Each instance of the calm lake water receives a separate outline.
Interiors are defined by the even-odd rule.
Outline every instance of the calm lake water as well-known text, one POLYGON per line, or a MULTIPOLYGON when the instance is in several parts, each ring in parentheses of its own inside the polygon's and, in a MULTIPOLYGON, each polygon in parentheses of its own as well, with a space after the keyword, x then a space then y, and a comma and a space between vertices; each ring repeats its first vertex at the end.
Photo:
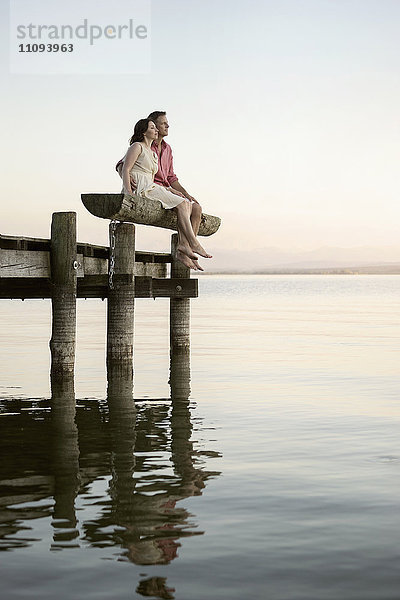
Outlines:
MULTIPOLYGON (((132 407, 124 381, 111 381, 108 390, 105 373, 105 301, 78 301, 78 338, 75 387, 77 412, 50 413, 49 365, 50 301, 0 301, 0 354, 2 370, 0 381, 0 551, 1 598, 7 600, 32 598, 66 600, 79 598, 121 600, 136 598, 302 600, 399 600, 400 594, 400 406, 399 340, 400 276, 200 276, 200 297, 192 301, 192 360, 174 364, 169 386, 168 325, 168 300, 136 300, 135 388, 136 410, 132 407)), ((60 406, 69 404, 75 392, 69 387, 52 391, 60 406)))

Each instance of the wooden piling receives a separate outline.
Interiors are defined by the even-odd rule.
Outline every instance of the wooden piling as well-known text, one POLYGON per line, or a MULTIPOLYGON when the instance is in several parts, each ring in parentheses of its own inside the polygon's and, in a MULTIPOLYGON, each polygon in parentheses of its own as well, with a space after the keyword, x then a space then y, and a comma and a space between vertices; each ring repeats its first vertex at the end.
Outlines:
POLYGON ((51 379, 55 379, 73 375, 74 371, 76 335, 77 260, 76 231, 76 212, 59 212, 52 215, 50 253, 52 313, 52 334, 50 342, 51 360, 51 379))
POLYGON ((172 405, 174 406, 175 402, 187 401, 190 395, 191 390, 190 385, 190 356, 189 352, 178 352, 171 352, 170 359, 170 376, 169 381, 172 405))
MULTIPOLYGON (((190 350, 190 298, 172 298, 170 300, 170 355, 183 354, 189 354, 190 350)), ((171 237, 171 253, 172 257, 171 268, 171 278, 184 280, 190 278, 190 269, 176 259, 176 250, 178 243, 178 235, 174 233, 171 237)), ((178 283, 176 287, 180 287, 178 283)))
POLYGON ((117 370, 128 376, 133 372, 133 345, 134 323, 134 277, 135 255, 135 226, 130 223, 110 223, 110 235, 109 283, 107 309, 107 373, 117 370))

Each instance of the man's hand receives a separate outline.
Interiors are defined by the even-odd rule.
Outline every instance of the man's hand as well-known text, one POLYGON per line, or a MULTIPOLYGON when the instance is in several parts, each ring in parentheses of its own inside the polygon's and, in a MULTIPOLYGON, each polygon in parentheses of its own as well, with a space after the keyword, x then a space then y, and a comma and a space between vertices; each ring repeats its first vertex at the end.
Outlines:
POLYGON ((179 191, 171 187, 167 189, 169 190, 167 191, 169 191, 174 194, 180 197, 185 198, 185 195, 179 191))
POLYGON ((194 203, 199 204, 195 198, 190 195, 180 183, 178 179, 171 184, 171 185, 169 189, 174 193, 183 197, 194 203))

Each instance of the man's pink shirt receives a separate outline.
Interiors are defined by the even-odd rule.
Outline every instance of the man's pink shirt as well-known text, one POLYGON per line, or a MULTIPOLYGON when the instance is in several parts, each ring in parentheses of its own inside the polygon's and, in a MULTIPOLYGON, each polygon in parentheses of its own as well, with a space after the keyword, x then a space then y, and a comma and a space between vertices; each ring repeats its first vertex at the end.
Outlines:
POLYGON ((152 144, 152 148, 158 156, 158 170, 155 176, 154 181, 155 183, 165 187, 169 187, 172 183, 178 180, 178 178, 174 172, 173 167, 173 158, 171 146, 162 139, 161 146, 161 150, 159 154, 158 148, 158 144, 156 140, 152 144))

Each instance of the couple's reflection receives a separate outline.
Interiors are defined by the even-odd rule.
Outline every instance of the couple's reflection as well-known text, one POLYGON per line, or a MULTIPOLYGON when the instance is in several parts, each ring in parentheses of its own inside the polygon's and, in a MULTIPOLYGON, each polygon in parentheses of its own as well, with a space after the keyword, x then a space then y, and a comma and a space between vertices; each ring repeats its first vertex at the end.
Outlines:
POLYGON ((99 530, 114 525, 121 546, 123 558, 139 565, 168 564, 178 555, 181 537, 203 534, 192 521, 190 513, 178 503, 186 498, 200 494, 206 479, 219 473, 205 471, 195 465, 193 444, 191 440, 192 428, 189 398, 190 390, 190 363, 188 353, 171 357, 170 373, 171 403, 147 402, 136 411, 133 403, 131 383, 109 372, 108 398, 111 451, 111 477, 110 487, 111 509, 103 510, 101 517, 85 531, 89 540, 99 530))
MULTIPOLYGON (((170 372, 171 403, 147 403, 136 412, 132 408, 131 385, 121 387, 121 378, 109 377, 108 400, 110 415, 113 466, 110 487, 114 515, 104 513, 99 526, 107 528, 109 518, 113 525, 119 527, 119 539, 123 558, 139 565, 166 565, 176 558, 183 537, 203 534, 192 520, 192 515, 178 503, 188 497, 201 494, 207 479, 220 473, 206 471, 195 465, 195 453, 191 439, 192 433, 190 398, 190 361, 188 353, 177 354, 171 355, 170 372)), ((136 591, 141 596, 174 599, 174 588, 168 587, 166 577, 153 576, 140 580, 136 591)))
MULTIPOLYGON (((7 451, 14 461, 0 473, 0 498, 7 507, 11 498, 13 507, 4 514, 4 537, 0 535, 3 548, 10 549, 19 545, 34 545, 37 540, 17 537, 27 520, 51 515, 52 533, 51 549, 59 551, 79 545, 113 549, 118 560, 129 561, 137 565, 167 565, 177 557, 183 538, 202 534, 194 518, 184 506, 184 499, 201 494, 207 480, 220 473, 205 470, 201 454, 192 438, 193 428, 191 416, 194 406, 190 401, 190 364, 188 353, 171 357, 170 372, 171 400, 153 400, 134 404, 132 372, 108 371, 107 403, 83 398, 75 407, 74 380, 53 378, 51 382, 52 391, 50 412, 44 407, 36 414, 34 408, 17 413, 17 401, 9 408, 14 408, 6 429, 7 451), (33 512, 26 502, 41 502, 33 512), (28 457, 20 449, 29 447, 33 450, 28 457), (16 489, 25 491, 23 495, 16 496, 16 489), (18 497, 25 505, 18 508, 18 497)), ((142 595, 173 599, 173 589, 167 586, 166 579, 153 572, 143 576, 136 591, 142 595)))

